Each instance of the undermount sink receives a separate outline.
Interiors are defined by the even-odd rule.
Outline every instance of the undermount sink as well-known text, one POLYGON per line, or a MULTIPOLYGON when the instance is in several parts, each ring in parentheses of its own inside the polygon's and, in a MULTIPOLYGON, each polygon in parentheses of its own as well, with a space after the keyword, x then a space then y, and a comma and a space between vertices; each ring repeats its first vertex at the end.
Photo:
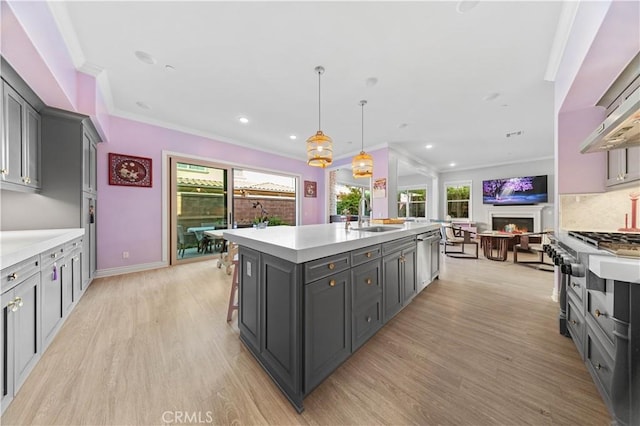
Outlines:
POLYGON ((376 232, 383 232, 397 230, 402 228, 387 226, 369 226, 371 227, 353 228, 352 229, 357 231, 376 232))

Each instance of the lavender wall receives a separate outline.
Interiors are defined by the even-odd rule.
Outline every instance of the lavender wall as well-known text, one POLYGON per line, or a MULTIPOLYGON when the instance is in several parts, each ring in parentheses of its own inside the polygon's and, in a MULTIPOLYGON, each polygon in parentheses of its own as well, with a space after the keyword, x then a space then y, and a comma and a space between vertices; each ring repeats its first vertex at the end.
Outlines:
POLYGON ((629 62, 640 50, 640 29, 638 18, 640 14, 640 2, 613 1, 611 2, 583 2, 579 7, 556 82, 556 105, 560 106, 557 122, 557 170, 559 194, 604 192, 605 188, 606 156, 602 153, 579 154, 580 142, 593 131, 602 121, 605 115, 603 108, 594 106, 629 62))
MULTIPOLYGON (((105 140, 98 148, 98 270, 125 268, 135 271, 135 265, 156 264, 162 261, 162 178, 162 150, 177 152, 189 156, 196 156, 221 162, 229 162, 249 168, 277 169, 285 173, 300 175, 302 180, 318 181, 318 194, 324 194, 323 170, 307 166, 305 161, 283 157, 108 115, 103 98, 93 77, 76 71, 46 4, 35 2, 1 2, 2 24, 1 53, 46 104, 89 115, 105 140), (109 151, 153 158, 153 188, 133 188, 108 185, 107 170, 107 159, 109 151), (124 249, 130 252, 130 259, 121 259, 124 249)), ((301 224, 318 223, 322 221, 323 196, 316 198, 302 198, 301 224)), ((21 197, 30 195, 17 193, 10 196, 21 197)), ((39 227, 34 220, 33 229, 39 227)))
POLYGON ((318 198, 302 198, 301 224, 321 223, 323 219, 322 211, 324 188, 323 169, 309 167, 305 161, 296 160, 159 127, 113 116, 110 119, 110 137, 108 143, 100 144, 98 151, 98 212, 99 270, 126 267, 133 265, 159 262, 162 258, 162 192, 162 152, 168 151, 201 158, 220 163, 231 163, 249 168, 273 170, 275 166, 280 171, 301 176, 301 180, 310 180, 318 182, 318 198), (153 188, 137 188, 108 185, 108 152, 123 153, 151 158, 153 164, 153 188), (130 251, 129 259, 122 259, 122 251, 130 251))

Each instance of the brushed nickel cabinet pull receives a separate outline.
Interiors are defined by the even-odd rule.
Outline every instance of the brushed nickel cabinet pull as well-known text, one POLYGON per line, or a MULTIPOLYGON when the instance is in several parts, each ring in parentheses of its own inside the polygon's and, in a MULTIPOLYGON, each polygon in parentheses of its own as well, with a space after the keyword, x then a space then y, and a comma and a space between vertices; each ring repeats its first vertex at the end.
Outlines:
POLYGON ((369 324, 371 321, 372 320, 370 316, 369 315, 366 319, 366 320, 369 324))
POLYGON ((18 275, 17 273, 11 273, 8 277, 9 281, 12 281, 17 279, 18 275))
POLYGON ((601 370, 602 368, 601 364, 599 363, 598 362, 595 366, 595 367, 597 370, 601 370))
POLYGON ((372 279, 370 278, 366 278, 368 279, 365 279, 366 284, 371 285, 372 283, 372 279))
POLYGON ((333 263, 329 263, 328 267, 330 270, 334 270, 335 268, 335 264, 333 263))
POLYGON ((372 254, 371 252, 367 252, 366 255, 367 258, 371 258, 372 254))
POLYGON ((597 318, 604 315, 604 314, 597 309, 596 309, 594 313, 597 318))
POLYGON ((332 288, 333 287, 336 285, 336 281, 337 280, 334 279, 330 280, 329 284, 332 288))

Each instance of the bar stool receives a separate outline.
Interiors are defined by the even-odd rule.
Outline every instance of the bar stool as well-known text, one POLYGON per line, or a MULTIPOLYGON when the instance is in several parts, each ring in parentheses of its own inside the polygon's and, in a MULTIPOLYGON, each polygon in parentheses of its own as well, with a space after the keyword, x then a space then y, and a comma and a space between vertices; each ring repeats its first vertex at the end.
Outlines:
POLYGON ((234 243, 229 243, 229 247, 227 256, 233 267, 233 273, 228 307, 227 318, 227 322, 231 322, 233 310, 238 310, 239 303, 235 301, 237 293, 239 284, 238 273, 238 257, 238 245, 234 243))

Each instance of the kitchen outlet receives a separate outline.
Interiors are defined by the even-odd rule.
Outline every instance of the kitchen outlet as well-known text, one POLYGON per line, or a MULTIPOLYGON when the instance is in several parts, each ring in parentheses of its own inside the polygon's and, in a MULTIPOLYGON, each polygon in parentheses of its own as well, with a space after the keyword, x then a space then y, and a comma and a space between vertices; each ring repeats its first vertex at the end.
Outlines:
POLYGON ((122 258, 125 259, 129 258, 129 252, 127 251, 123 251, 122 254, 122 258))

